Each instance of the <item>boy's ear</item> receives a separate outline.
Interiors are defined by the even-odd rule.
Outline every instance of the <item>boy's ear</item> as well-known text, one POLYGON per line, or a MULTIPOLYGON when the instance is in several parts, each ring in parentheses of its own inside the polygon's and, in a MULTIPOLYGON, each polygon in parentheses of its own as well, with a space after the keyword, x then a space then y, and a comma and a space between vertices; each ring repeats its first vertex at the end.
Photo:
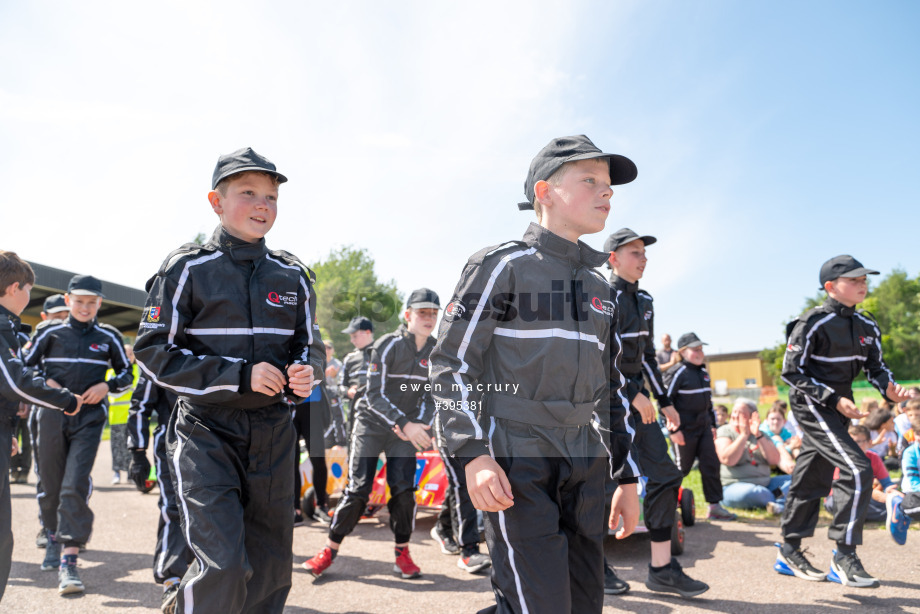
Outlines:
POLYGON ((221 198, 220 194, 217 190, 213 190, 208 193, 208 199, 211 205, 214 212, 219 215, 222 213, 222 209, 221 198))
POLYGON ((535 197, 539 200, 542 205, 546 206, 551 205, 549 195, 551 186, 546 180, 540 180, 535 183, 534 190, 535 197))
POLYGON ((65 293, 64 295, 65 303, 68 306, 72 305, 71 304, 71 299, 69 293, 65 293))
POLYGON ((615 268, 617 266, 616 257, 616 252, 612 251, 609 256, 608 258, 608 262, 611 268, 615 268))

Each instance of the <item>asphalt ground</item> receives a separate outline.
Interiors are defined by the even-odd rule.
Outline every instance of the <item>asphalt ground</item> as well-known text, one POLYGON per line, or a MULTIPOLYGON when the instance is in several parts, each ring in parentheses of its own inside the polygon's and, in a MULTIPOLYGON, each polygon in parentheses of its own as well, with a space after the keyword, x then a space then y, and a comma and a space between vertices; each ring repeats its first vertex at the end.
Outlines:
MULTIPOLYGON (((920 612, 920 531, 912 529, 905 547, 896 546, 885 531, 875 526, 867 529, 860 555, 867 569, 883 581, 879 589, 855 589, 828 582, 816 583, 779 575, 772 570, 778 533, 778 521, 747 521, 716 523, 700 520, 686 531, 686 551, 678 558, 689 574, 710 584, 711 591, 689 600, 649 592, 644 585, 649 555, 648 537, 640 534, 619 542, 611 537, 606 544, 607 556, 632 588, 626 596, 606 596, 604 611, 655 614, 706 612, 782 614, 824 612, 835 613, 920 612)), ((153 582, 151 570, 157 518, 156 491, 143 496, 131 485, 111 485, 109 442, 101 444, 93 476, 96 487, 90 503, 96 515, 93 537, 79 563, 86 594, 61 598, 57 592, 57 574, 38 569, 45 552, 33 543, 38 527, 33 474, 30 485, 11 485, 15 543, 11 576, 0 609, 3 614, 159 612, 161 589, 153 582)), ((410 550, 424 574, 419 580, 403 580, 392 575, 392 539, 385 512, 380 517, 362 521, 345 543, 333 566, 317 582, 298 565, 324 545, 325 530, 315 522, 295 529, 293 583, 285 613, 357 613, 442 614, 475 612, 493 602, 488 575, 471 575, 456 568, 457 557, 443 555, 428 535, 436 517, 433 512, 420 510, 410 550)), ((816 538, 806 541, 815 564, 825 568, 830 560, 832 544, 821 527, 816 538)))

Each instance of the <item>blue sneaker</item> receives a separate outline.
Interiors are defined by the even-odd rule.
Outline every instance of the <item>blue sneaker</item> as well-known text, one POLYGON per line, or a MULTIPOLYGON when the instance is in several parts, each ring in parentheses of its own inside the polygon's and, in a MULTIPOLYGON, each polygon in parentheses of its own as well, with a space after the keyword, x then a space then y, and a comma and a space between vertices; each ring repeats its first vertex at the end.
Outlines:
POLYGON ((776 561, 773 567, 775 571, 783 575, 793 576, 810 581, 823 581, 827 578, 826 574, 812 565, 805 556, 806 550, 799 548, 788 554, 784 554, 782 544, 774 543, 779 549, 776 561))
POLYGON ((862 588, 876 588, 880 586, 880 581, 866 572, 855 552, 840 554, 834 549, 829 573, 827 575, 827 580, 847 586, 862 588))
POLYGON ((893 540, 899 545, 905 545, 907 536, 907 532, 910 525, 910 518, 903 511, 902 505, 903 501, 903 495, 895 491, 888 493, 886 500, 887 515, 886 522, 886 527, 893 540))

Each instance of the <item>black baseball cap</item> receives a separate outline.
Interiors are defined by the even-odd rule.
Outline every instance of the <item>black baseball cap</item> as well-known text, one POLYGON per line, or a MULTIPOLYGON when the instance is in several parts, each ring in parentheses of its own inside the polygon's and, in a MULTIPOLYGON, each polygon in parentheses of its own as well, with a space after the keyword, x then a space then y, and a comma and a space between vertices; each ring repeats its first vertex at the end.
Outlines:
POLYGON ((94 295, 105 298, 102 292, 102 282, 93 276, 85 275, 74 275, 71 279, 68 285, 68 294, 75 295, 94 295))
POLYGON ((629 158, 616 154, 605 153, 598 149, 586 135, 571 136, 555 138, 538 153, 531 163, 524 187, 526 201, 517 204, 520 210, 533 210, 534 188, 536 182, 547 179, 564 164, 569 162, 599 158, 607 158, 609 162, 611 185, 621 185, 633 181, 637 176, 637 167, 629 158))
POLYGON ((46 298, 44 302, 42 311, 47 314, 51 314, 69 310, 69 307, 67 306, 63 295, 55 294, 46 298))
POLYGON ((257 153, 252 148, 247 147, 219 157, 212 178, 212 189, 216 189, 219 182, 232 175, 248 171, 265 172, 274 175, 281 184, 288 181, 287 177, 277 171, 274 163, 257 153))
POLYGON ((647 246, 656 243, 657 239, 652 236, 640 236, 632 230, 628 228, 622 228, 609 236, 604 243, 604 251, 609 252, 613 252, 621 246, 636 240, 641 240, 647 246))
POLYGON ((825 262, 822 266, 820 272, 820 282, 822 291, 825 282, 834 280, 840 277, 846 277, 851 278, 866 275, 879 275, 878 271, 872 270, 865 267, 858 261, 850 255, 840 255, 825 262))
POLYGON ((695 333, 692 332, 681 335, 678 341, 678 349, 691 348, 699 347, 707 344, 701 341, 695 333))
POLYGON ((373 324, 370 319, 362 316, 357 316, 352 318, 347 327, 340 332, 350 334, 361 330, 365 330, 373 332, 373 324))
POLYGON ((423 309, 425 308, 440 309, 440 304, 438 295, 433 291, 427 288, 421 288, 411 292, 406 304, 407 308, 423 309))

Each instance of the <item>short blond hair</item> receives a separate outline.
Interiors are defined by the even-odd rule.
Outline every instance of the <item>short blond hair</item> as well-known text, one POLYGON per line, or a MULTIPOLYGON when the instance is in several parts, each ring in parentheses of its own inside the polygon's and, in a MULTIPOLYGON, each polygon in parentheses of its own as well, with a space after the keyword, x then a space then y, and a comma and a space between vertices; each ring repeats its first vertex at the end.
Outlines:
MULTIPOLYGON (((550 175, 545 181, 554 186, 560 185, 564 176, 568 170, 574 164, 571 162, 566 162, 550 175)), ((538 222, 542 221, 542 206, 535 194, 533 202, 533 206, 538 222)))
POLYGON ((27 285, 34 285, 35 281, 35 276, 33 270, 29 264, 18 256, 15 252, 0 250, 0 296, 4 296, 7 287, 18 282, 20 289, 27 285))

